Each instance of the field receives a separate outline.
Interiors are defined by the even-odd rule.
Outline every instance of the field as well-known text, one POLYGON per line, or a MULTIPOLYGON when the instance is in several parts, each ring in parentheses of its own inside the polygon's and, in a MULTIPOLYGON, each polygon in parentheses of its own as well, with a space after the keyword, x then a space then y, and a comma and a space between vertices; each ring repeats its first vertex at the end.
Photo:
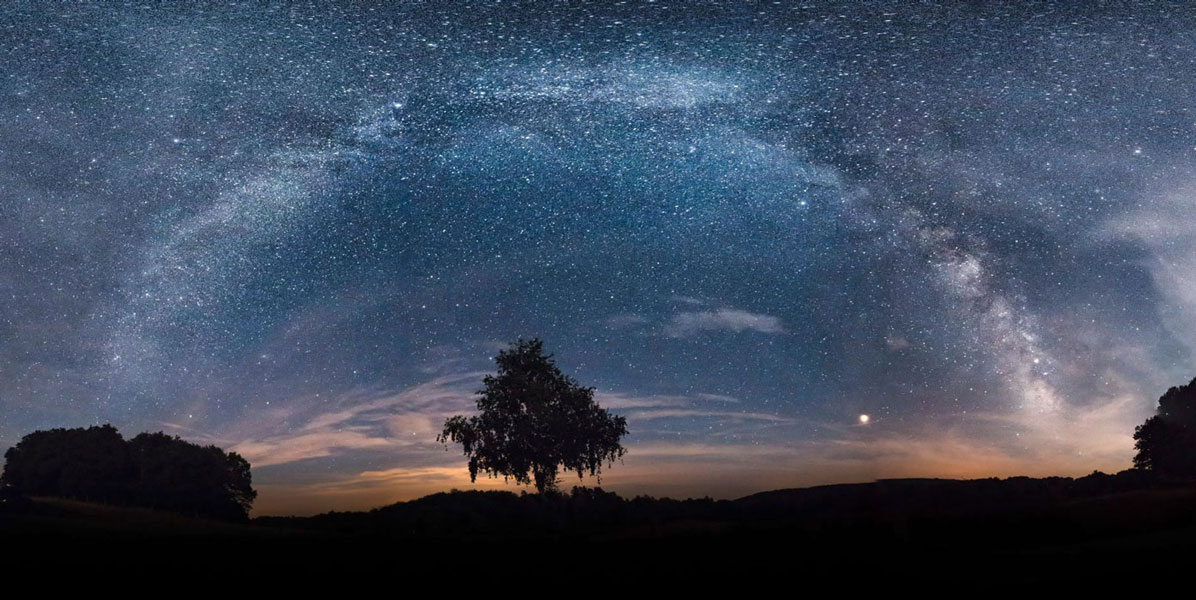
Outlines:
POLYGON ((999 576, 1002 582, 1051 580, 1074 581, 1095 575, 1126 575, 1146 567, 1163 572, 1187 562, 1196 551, 1196 488, 1176 487, 1127 488, 1112 475, 1101 483, 1092 477, 1077 479, 895 480, 767 492, 732 501, 623 498, 594 489, 544 496, 489 492, 450 492, 364 512, 329 513, 313 517, 259 517, 243 524, 211 521, 146 509, 119 508, 52 498, 33 498, 26 507, 8 509, 0 517, 0 530, 9 546, 27 549, 18 559, 31 565, 62 564, 103 567, 129 563, 194 567, 230 563, 266 568, 287 565, 336 570, 389 568, 414 573, 450 576, 460 571, 497 576, 535 571, 565 580, 607 570, 632 578, 677 579, 695 585, 705 577, 789 577, 850 580, 860 585, 890 580, 968 581, 999 576))

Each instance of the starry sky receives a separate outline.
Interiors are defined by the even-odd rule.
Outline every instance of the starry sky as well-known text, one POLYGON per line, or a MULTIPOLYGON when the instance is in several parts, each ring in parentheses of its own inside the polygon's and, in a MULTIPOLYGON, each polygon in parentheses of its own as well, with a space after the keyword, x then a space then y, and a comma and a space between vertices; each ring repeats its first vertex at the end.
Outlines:
POLYGON ((470 483, 461 452, 434 440, 446 416, 468 412, 497 351, 519 337, 541 337, 563 371, 595 389, 596 401, 628 419, 627 457, 603 474, 602 487, 624 494, 731 497, 774 488, 911 476, 1081 475, 1130 467, 1133 427, 1151 413, 1161 392, 1196 375, 1196 65, 1196 13, 1164 5, 1029 4, 645 2, 483 2, 295 6, 6 3, 0 18, 0 446, 38 428, 113 423, 127 435, 160 430, 239 452, 253 464, 258 514, 299 514, 370 507, 448 489, 518 489, 495 479, 470 483))

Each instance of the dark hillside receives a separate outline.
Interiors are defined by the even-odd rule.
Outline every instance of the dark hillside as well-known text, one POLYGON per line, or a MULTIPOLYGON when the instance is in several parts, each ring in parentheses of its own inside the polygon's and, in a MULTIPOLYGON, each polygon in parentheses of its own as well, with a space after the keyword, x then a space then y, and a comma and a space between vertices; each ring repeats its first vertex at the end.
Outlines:
POLYGON ((542 567, 548 577, 568 579, 576 569, 605 565, 629 577, 676 577, 695 585, 703 578, 784 573, 814 579, 868 577, 862 585, 879 577, 969 581, 1001 572, 1004 581, 1060 579, 1120 568, 1148 554, 1160 569, 1185 564, 1196 552, 1196 488, 1147 485, 1132 476, 1096 475, 1078 479, 894 480, 767 492, 732 501, 625 498, 596 489, 577 488, 570 494, 520 495, 503 492, 446 492, 365 512, 329 513, 312 517, 260 517, 243 524, 200 519, 140 508, 123 508, 44 498, 0 511, 0 533, 9 545, 27 549, 16 563, 89 565, 166 564, 195 567, 220 562, 326 569, 401 568, 402 572, 455 577, 466 563, 471 573, 501 574, 542 567))

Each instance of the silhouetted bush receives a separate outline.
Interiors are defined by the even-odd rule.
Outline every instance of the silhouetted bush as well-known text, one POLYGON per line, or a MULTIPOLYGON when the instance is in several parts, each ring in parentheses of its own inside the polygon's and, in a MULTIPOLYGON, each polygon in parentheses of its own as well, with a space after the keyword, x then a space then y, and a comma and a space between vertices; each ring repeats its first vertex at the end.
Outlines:
POLYGON ((112 425, 34 431, 5 453, 6 464, 0 482, 11 495, 52 496, 119 505, 166 509, 193 515, 233 520, 245 520, 256 494, 251 485, 250 465, 236 453, 227 453, 215 446, 200 446, 163 433, 143 433, 126 442, 112 425))

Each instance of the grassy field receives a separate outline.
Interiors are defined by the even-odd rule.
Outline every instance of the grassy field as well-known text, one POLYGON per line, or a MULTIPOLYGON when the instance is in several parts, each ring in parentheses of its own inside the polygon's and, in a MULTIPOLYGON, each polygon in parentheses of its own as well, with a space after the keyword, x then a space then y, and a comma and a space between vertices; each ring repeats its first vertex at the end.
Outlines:
POLYGON ((25 549, 18 562, 106 567, 132 563, 201 566, 220 563, 334 569, 401 568, 406 572, 452 576, 468 559, 470 571, 500 575, 533 568, 565 578, 568 573, 604 565, 631 577, 772 576, 781 573, 820 579, 895 578, 934 581, 971 581, 1001 573, 1002 581, 1070 580, 1094 573, 1116 574, 1149 558, 1152 569, 1183 569, 1196 554, 1196 489, 1184 487, 1113 490, 1083 485, 1082 480, 1013 478, 1004 480, 894 480, 865 484, 773 491, 732 501, 624 498, 594 490, 545 497, 497 492, 452 492, 364 512, 332 513, 307 518, 265 517, 242 523, 219 522, 145 509, 121 508, 53 498, 34 498, 24 509, 0 511, 0 530, 7 546, 25 549))

